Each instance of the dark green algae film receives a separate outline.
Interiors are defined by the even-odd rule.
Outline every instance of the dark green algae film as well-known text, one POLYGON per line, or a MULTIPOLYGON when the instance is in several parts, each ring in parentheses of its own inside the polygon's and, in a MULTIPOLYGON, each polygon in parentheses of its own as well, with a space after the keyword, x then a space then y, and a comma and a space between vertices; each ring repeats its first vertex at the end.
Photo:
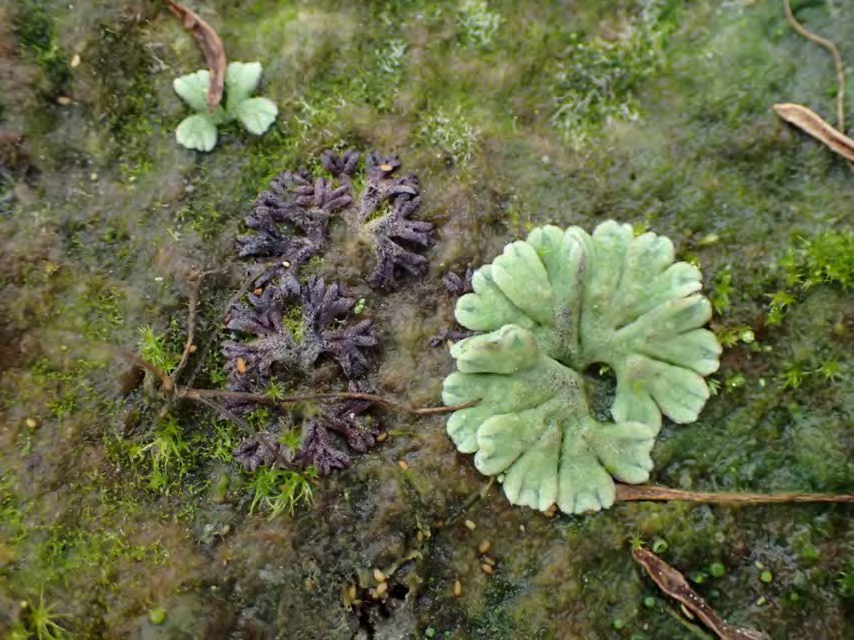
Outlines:
MULTIPOLYGON (((711 325, 725 347, 714 395, 693 425, 666 424, 653 451, 653 483, 696 491, 853 492, 854 340, 854 178, 844 160, 775 117, 773 103, 804 104, 835 124, 836 78, 829 53, 793 32, 778 1, 640 0, 353 2, 205 1, 191 6, 219 32, 231 60, 263 63, 262 94, 277 103, 280 117, 262 138, 227 125, 214 152, 200 155, 177 146, 173 130, 188 113, 172 89, 172 79, 205 67, 194 40, 160 2, 113 3, 4 0, 0 8, 0 636, 12 638, 691 638, 707 634, 644 576, 629 552, 639 539, 690 578, 697 591, 729 622, 780 638, 845 638, 854 626, 854 532, 849 505, 712 506, 687 503, 623 503, 598 514, 570 517, 511 507, 499 489, 482 477, 446 436, 443 418, 380 408, 372 413, 385 439, 366 454, 350 451, 350 467, 316 478, 308 471, 244 470, 231 455, 244 437, 241 427, 197 403, 168 404, 151 378, 141 384, 116 349, 138 350, 164 367, 174 366, 186 338, 193 269, 222 269, 204 280, 195 321, 200 345, 212 335, 215 346, 191 362, 197 388, 224 389, 226 364, 216 342, 230 333, 218 324, 247 267, 234 245, 256 196, 280 170, 320 170, 323 150, 396 153, 421 186, 419 218, 436 225, 428 273, 385 293, 365 286, 374 256, 347 226, 330 224, 331 250, 305 263, 303 273, 347 286, 379 335, 364 382, 378 392, 418 407, 439 405, 441 381, 454 368, 445 344, 429 340, 453 328, 453 302, 442 277, 490 262, 505 244, 541 224, 593 226, 610 218, 671 237, 679 259, 699 264, 715 314, 711 325)), ((854 5, 842 1, 793 1, 795 13, 810 29, 840 44, 845 69, 854 69, 854 5)), ((298 394, 342 383, 335 366, 324 362, 269 393, 298 394)), ((321 408, 306 400, 284 415, 281 440, 298 447, 302 428, 321 408)), ((613 383, 607 371, 586 372, 595 410, 606 414, 613 383)), ((251 429, 270 423, 271 415, 258 410, 243 418, 251 429)), ((284 323, 299 332, 298 315, 284 323)))

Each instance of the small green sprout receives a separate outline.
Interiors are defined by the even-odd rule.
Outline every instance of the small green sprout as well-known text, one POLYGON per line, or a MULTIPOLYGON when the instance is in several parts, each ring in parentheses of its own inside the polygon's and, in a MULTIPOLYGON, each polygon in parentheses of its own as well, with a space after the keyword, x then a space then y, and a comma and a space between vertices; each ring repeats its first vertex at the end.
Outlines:
POLYGON ((841 375, 841 369, 839 363, 835 360, 830 359, 822 363, 816 371, 816 373, 820 374, 826 382, 836 382, 841 375))
POLYGON ((163 336, 156 334, 151 326, 139 327, 140 339, 138 345, 141 357, 168 375, 175 369, 179 360, 179 356, 168 349, 163 336))
POLYGON ((228 65, 225 81, 225 107, 218 106, 212 111, 208 110, 206 96, 210 78, 209 70, 202 70, 175 79, 172 84, 175 91, 196 113, 184 119, 176 128, 176 138, 179 144, 187 148, 207 152, 215 147, 217 140, 217 126, 237 119, 249 133, 260 136, 265 133, 276 119, 279 112, 274 102, 264 97, 250 97, 259 84, 262 68, 259 62, 244 63, 234 61, 228 65))
POLYGON ((636 549, 643 548, 645 543, 639 533, 634 533, 629 536, 628 540, 632 549, 636 549))
POLYGON ((724 576, 726 572, 726 569, 723 563, 719 562, 714 562, 709 565, 708 571, 711 576, 716 578, 720 578, 724 576))
POLYGON ((772 325, 780 324, 783 316, 788 308, 797 301, 789 291, 780 290, 772 294, 768 294, 768 298, 770 299, 768 323, 772 325))
POLYGON ((264 395, 269 398, 273 400, 280 400, 284 398, 286 394, 285 393, 284 386, 279 382, 274 380, 270 382, 268 388, 265 390, 264 395))
POLYGON ((35 637, 39 640, 57 640, 66 637, 66 629, 59 625, 55 620, 66 616, 52 612, 56 604, 44 604, 44 589, 42 589, 37 604, 32 604, 28 600, 21 602, 21 614, 31 638, 35 637))
POLYGON ((806 373, 800 364, 796 363, 791 363, 781 375, 781 379, 784 389, 796 389, 800 387, 804 379, 806 373))
POLYGON ((725 348, 731 348, 740 342, 747 345, 753 344, 756 340, 754 331, 747 325, 738 325, 733 327, 724 327, 717 330, 716 334, 721 345, 725 348))
POLYGON ((731 265, 728 264, 720 271, 715 276, 712 281, 709 299, 715 312, 718 316, 722 316, 726 310, 730 307, 730 297, 734 290, 732 282, 732 272, 731 265))
POLYGON ((183 477, 188 473, 191 463, 192 453, 189 443, 184 439, 181 427, 175 417, 169 417, 154 431, 154 438, 147 445, 134 447, 131 454, 134 459, 149 459, 151 466, 149 485, 151 489, 168 494, 174 481, 183 477))
POLYGON ((279 438, 279 442, 293 453, 297 451, 301 445, 303 439, 301 431, 296 428, 283 432, 279 438))

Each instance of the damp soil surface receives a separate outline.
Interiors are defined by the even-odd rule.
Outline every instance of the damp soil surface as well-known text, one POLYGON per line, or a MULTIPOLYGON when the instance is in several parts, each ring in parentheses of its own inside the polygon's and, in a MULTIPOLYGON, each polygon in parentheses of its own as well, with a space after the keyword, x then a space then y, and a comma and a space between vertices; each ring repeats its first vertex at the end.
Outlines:
MULTIPOLYGON (((172 89, 172 79, 205 66, 194 41, 163 3, 135 0, 119 3, 0 0, 0 636, 14 638, 692 638, 705 633, 641 573, 629 551, 639 539, 690 578, 697 591, 730 622, 781 638, 844 638, 854 625, 854 532, 851 505, 710 506, 675 502, 622 504, 600 513, 567 517, 512 506, 447 439, 442 415, 420 417, 383 407, 373 412, 387 438, 368 454, 349 452, 352 466, 322 478, 304 477, 313 497, 282 508, 286 484, 267 486, 233 459, 243 428, 202 406, 166 402, 120 353, 145 346, 169 361, 184 348, 194 271, 216 271, 204 279, 195 323, 197 342, 214 346, 191 356, 198 387, 224 388, 222 313, 247 273, 234 245, 256 196, 280 170, 319 167, 323 150, 397 153, 421 184, 420 218, 436 225, 428 273, 386 293, 366 286, 372 254, 333 223, 331 250, 306 266, 310 272, 346 286, 380 333, 365 380, 376 392, 419 407, 439 405, 442 379, 454 369, 446 344, 430 338, 453 328, 453 298, 442 277, 492 261, 505 244, 541 224, 593 226, 610 218, 672 238, 679 258, 699 264, 716 314, 711 324, 725 347, 713 394, 697 423, 664 426, 654 451, 653 483, 701 491, 854 493, 854 235, 854 177, 845 161, 777 118, 771 107, 780 101, 804 104, 835 124, 836 78, 829 53, 794 33, 776 1, 660 0, 298 2, 206 0, 191 6, 221 34, 229 59, 263 63, 260 94, 277 102, 280 116, 263 137, 224 125, 216 149, 207 155, 177 146, 173 130, 189 113, 172 89)), ((797 17, 814 31, 841 44, 845 68, 854 68, 854 5, 836 0, 793 1, 797 17)), ((313 374, 292 377, 285 394, 344 388, 334 364, 322 361, 313 374)), ((281 417, 280 428, 297 438, 317 404, 305 401, 281 417)), ((591 370, 590 384, 607 397, 613 381, 591 370)), ((248 418, 250 428, 271 418, 262 414, 248 418)))

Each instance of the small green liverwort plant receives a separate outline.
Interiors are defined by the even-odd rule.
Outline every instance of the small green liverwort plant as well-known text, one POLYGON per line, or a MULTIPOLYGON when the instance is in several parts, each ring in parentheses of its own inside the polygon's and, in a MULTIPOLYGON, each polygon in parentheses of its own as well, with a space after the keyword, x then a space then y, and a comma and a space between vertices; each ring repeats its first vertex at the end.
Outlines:
POLYGON ((225 107, 219 105, 212 111, 208 110, 207 91, 210 80, 210 71, 202 70, 177 78, 173 82, 174 90, 196 113, 184 119, 176 128, 176 140, 182 145, 190 149, 208 152, 215 147, 217 140, 217 126, 237 119, 251 134, 262 135, 267 131, 278 115, 278 110, 274 102, 265 97, 251 97, 260 82, 262 68, 259 62, 244 63, 232 61, 228 66, 225 78, 225 107))
POLYGON ((565 230, 550 226, 533 229, 526 241, 511 242, 493 263, 480 268, 472 279, 473 291, 459 299, 454 315, 466 328, 487 332, 456 343, 450 351, 459 369, 444 381, 443 400, 449 406, 478 401, 476 405, 453 412, 446 428, 460 452, 475 453, 475 466, 485 475, 497 475, 511 503, 545 510, 555 503, 564 513, 577 513, 611 507, 617 494, 614 479, 634 484, 646 481, 653 466, 650 454, 664 415, 679 424, 695 421, 710 394, 704 376, 718 370, 721 348, 713 333, 703 327, 713 314, 709 301, 698 293, 702 286, 700 270, 686 262, 675 262, 673 245, 667 238, 648 232, 636 237, 630 225, 606 221, 590 235, 576 226, 565 230), (606 364, 616 375, 616 394, 610 411, 614 422, 601 422, 591 416, 581 372, 596 364, 606 364))

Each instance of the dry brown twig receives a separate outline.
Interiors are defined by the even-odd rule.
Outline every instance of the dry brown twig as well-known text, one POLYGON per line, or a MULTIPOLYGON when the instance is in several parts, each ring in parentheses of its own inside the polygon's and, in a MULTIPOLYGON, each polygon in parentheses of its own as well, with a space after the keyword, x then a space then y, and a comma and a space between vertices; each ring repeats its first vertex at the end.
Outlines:
POLYGON ((226 70, 226 56, 223 43, 214 29, 192 10, 173 0, 164 0, 174 14, 181 19, 182 25, 195 39, 204 57, 210 73, 210 80, 206 97, 207 104, 209 111, 213 111, 220 103, 223 95, 224 81, 226 70))
POLYGON ((685 501, 722 504, 757 504, 780 503, 813 503, 818 502, 849 503, 854 502, 854 495, 848 494, 824 494, 790 493, 771 494, 731 492, 699 492, 687 491, 651 485, 631 485, 616 483, 616 501, 620 502, 637 501, 685 501))
POLYGON ((690 613, 698 618, 719 637, 725 640, 766 640, 768 636, 760 632, 735 626, 727 622, 692 589, 682 574, 655 554, 645 549, 639 547, 632 550, 633 559, 642 567, 657 586, 667 595, 681 603, 690 613))

